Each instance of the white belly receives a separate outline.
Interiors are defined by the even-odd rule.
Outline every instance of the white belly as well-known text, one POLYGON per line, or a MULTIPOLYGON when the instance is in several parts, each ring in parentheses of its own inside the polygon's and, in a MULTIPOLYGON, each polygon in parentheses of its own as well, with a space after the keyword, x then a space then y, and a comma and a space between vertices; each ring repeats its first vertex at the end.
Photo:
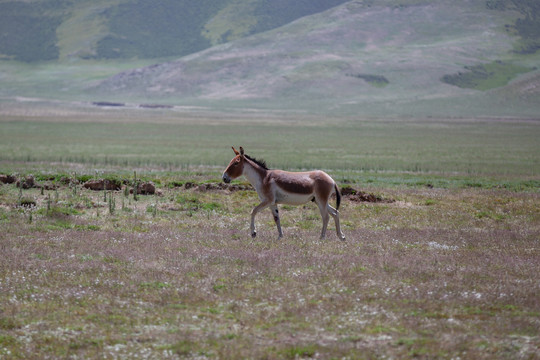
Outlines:
POLYGON ((304 204, 312 200, 314 196, 313 194, 295 194, 280 190, 276 190, 275 199, 276 203, 281 204, 299 205, 304 204))

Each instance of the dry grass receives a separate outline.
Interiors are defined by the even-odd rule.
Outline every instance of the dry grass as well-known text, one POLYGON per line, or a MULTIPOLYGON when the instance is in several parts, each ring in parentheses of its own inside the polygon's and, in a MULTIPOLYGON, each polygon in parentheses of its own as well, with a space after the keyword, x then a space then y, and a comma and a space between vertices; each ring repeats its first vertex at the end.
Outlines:
POLYGON ((248 213, 257 200, 254 192, 202 191, 162 188, 163 196, 146 196, 134 201, 116 192, 116 211, 111 215, 102 194, 67 187, 41 195, 38 189, 26 190, 22 196, 36 200, 37 208, 26 210, 16 206, 19 192, 13 185, 0 186, 0 253, 0 358, 98 358, 119 359, 232 358, 283 359, 306 358, 393 358, 530 359, 540 357, 540 284, 537 279, 540 268, 540 219, 539 194, 477 189, 369 189, 397 202, 375 204, 344 201, 341 209, 347 240, 341 243, 331 231, 327 240, 319 242, 320 220, 314 206, 281 208, 285 238, 279 242, 270 212, 259 215, 259 237, 253 241, 248 235, 248 213), (46 211, 48 195, 52 197, 51 210, 46 211))

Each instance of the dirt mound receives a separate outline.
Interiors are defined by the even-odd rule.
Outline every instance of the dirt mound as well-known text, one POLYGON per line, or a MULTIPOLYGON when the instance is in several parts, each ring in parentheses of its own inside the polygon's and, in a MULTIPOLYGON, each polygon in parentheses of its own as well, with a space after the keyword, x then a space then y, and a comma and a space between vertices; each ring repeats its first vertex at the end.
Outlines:
POLYGON ((197 187, 197 190, 203 192, 207 191, 228 190, 232 192, 246 190, 254 190, 251 185, 232 184, 220 183, 212 183, 202 184, 196 185, 191 183, 187 183, 183 186, 187 189, 194 187, 197 187))
POLYGON ((348 186, 341 189, 341 193, 343 197, 344 197, 350 201, 355 202, 359 202, 382 203, 392 203, 396 201, 392 199, 387 199, 375 194, 367 193, 353 188, 348 186))
MULTIPOLYGON (((137 194, 146 195, 154 195, 156 192, 156 188, 153 182, 145 182, 137 185, 137 194)), ((133 193, 133 189, 131 189, 129 193, 133 193)))
POLYGON ((21 179, 17 181, 16 186, 19 188, 26 189, 30 189, 36 186, 35 181, 33 176, 28 176, 24 179, 21 179))
POLYGON ((89 189, 94 191, 107 190, 114 190, 116 191, 121 190, 121 183, 117 181, 114 181, 106 179, 99 179, 97 180, 90 180, 84 183, 83 186, 84 188, 89 189))
POLYGON ((9 175, 0 174, 0 182, 6 184, 11 184, 16 182, 17 180, 15 176, 9 175))

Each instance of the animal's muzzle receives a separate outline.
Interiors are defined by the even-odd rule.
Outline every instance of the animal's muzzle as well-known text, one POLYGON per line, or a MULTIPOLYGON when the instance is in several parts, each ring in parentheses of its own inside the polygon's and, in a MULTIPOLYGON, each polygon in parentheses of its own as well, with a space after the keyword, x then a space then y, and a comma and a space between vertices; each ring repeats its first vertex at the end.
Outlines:
POLYGON ((225 183, 230 183, 231 181, 231 179, 225 172, 222 177, 222 178, 225 183))

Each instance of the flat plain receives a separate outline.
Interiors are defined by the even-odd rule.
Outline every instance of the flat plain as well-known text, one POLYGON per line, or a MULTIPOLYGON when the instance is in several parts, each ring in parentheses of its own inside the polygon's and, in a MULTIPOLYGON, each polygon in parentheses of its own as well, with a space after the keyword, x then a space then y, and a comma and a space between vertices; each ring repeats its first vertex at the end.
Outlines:
POLYGON ((267 159, 270 165, 277 168, 298 169, 320 168, 339 171, 362 172, 436 173, 461 175, 517 177, 538 176, 540 172, 539 145, 540 124, 536 119, 469 119, 465 118, 443 119, 380 119, 302 115, 287 116, 279 113, 261 113, 256 111, 233 114, 222 112, 190 111, 183 108, 168 110, 148 110, 133 106, 110 107, 104 110, 92 105, 48 104, 37 100, 15 103, 0 103, 0 162, 79 164, 89 169, 115 166, 121 170, 131 170, 135 168, 162 169, 184 169, 198 165, 224 167, 230 159, 232 145, 244 147, 249 154, 267 159))
POLYGON ((101 109, 90 107, 45 107, 33 102, 21 107, 4 105, 0 121, 0 174, 11 175, 22 181, 31 175, 37 185, 25 190, 14 184, 0 184, 0 358, 13 359, 51 358, 160 359, 192 358, 315 359, 429 358, 456 359, 540 359, 540 208, 539 121, 518 119, 334 119, 297 115, 245 113, 236 115, 179 110, 101 109), (258 238, 249 237, 249 214, 258 197, 241 178, 234 188, 220 186, 220 174, 233 155, 230 145, 243 146, 250 155, 266 159, 271 167, 291 169, 323 168, 334 177, 342 189, 350 188, 372 195, 373 202, 353 195, 345 195, 340 210, 347 241, 340 242, 331 228, 326 240, 318 240, 321 220, 315 205, 280 207, 285 237, 279 241, 270 211, 258 215, 258 238), (83 187, 84 181, 107 178, 122 185, 120 191, 92 191, 83 187), (136 182, 154 182, 157 194, 135 196, 129 192, 136 182))

